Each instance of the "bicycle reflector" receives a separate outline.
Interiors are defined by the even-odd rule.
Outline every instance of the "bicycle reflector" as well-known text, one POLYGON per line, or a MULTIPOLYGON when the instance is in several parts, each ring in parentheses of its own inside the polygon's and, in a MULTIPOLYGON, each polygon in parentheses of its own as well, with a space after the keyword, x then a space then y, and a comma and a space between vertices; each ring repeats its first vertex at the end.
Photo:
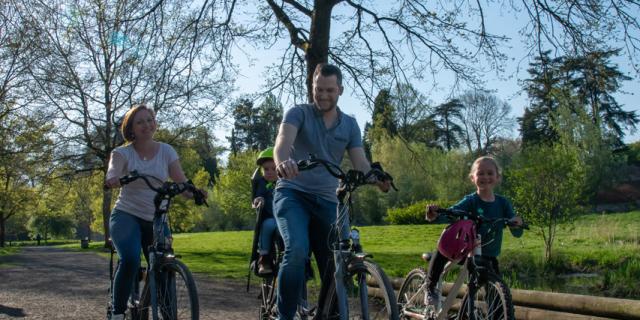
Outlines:
POLYGON ((447 258, 452 261, 459 261, 465 257, 474 249, 475 243, 475 236, 476 234, 474 221, 469 220, 460 220, 448 226, 442 233, 438 242, 438 251, 447 258))

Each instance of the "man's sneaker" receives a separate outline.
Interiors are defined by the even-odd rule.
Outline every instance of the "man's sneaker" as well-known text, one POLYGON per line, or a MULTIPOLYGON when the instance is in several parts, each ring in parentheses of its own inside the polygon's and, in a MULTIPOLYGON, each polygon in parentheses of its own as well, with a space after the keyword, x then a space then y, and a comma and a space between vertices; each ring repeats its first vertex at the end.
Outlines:
POLYGON ((258 274, 263 275, 271 274, 273 272, 270 260, 267 255, 261 255, 258 260, 258 274))

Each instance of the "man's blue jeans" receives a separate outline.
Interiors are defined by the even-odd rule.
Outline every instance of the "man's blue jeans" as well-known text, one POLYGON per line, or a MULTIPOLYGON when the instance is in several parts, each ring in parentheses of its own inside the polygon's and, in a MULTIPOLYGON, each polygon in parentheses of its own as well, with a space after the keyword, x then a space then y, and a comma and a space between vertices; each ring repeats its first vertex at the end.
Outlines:
POLYGON ((275 190, 274 197, 274 214, 276 218, 279 230, 285 245, 284 257, 278 275, 278 285, 277 304, 280 320, 286 320, 293 319, 297 308, 299 298, 303 296, 302 290, 305 279, 305 265, 309 257, 309 249, 313 251, 322 280, 327 270, 333 270, 333 261, 330 245, 335 234, 332 230, 332 224, 335 223, 337 203, 332 202, 315 195, 287 188, 280 188, 275 190))

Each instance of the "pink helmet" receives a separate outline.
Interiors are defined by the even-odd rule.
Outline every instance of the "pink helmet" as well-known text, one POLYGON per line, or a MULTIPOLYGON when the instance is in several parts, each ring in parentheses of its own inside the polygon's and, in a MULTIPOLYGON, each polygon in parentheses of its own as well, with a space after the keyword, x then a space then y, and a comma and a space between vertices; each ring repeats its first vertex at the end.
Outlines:
POLYGON ((470 252, 474 249, 476 235, 474 222, 470 220, 460 220, 448 226, 442 233, 438 242, 438 251, 447 258, 452 261, 458 261, 464 258, 470 252))

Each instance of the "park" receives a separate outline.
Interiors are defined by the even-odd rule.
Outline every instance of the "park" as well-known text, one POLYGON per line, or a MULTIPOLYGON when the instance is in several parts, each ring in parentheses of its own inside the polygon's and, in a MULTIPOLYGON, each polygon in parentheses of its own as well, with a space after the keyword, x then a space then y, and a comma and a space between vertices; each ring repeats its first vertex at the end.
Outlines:
MULTIPOLYGON (((326 62, 341 69, 339 114, 354 121, 367 162, 379 162, 398 188, 385 193, 367 185, 353 192, 350 223, 359 230, 364 249, 385 272, 398 291, 403 278, 415 267, 429 268, 420 255, 434 251, 445 224, 428 224, 424 217, 427 204, 448 208, 476 190, 469 173, 475 158, 490 155, 499 165, 496 193, 507 198, 529 227, 518 239, 505 231, 499 263, 501 278, 512 291, 517 318, 640 319, 640 149, 638 96, 640 32, 640 5, 631 1, 538 1, 448 2, 360 0, 276 1, 58 1, 9 1, 0 2, 0 215, 0 318, 104 319, 109 293, 110 218, 122 188, 104 188, 115 151, 133 144, 121 127, 133 105, 145 104, 153 114, 152 139, 173 148, 185 177, 204 193, 208 206, 198 206, 186 197, 172 198, 168 219, 174 251, 193 274, 198 291, 201 319, 246 319, 258 315, 261 278, 254 276, 246 286, 256 219, 251 186, 259 152, 274 146, 284 118, 294 107, 314 102, 314 70, 326 62), (529 292, 556 294, 551 300, 570 299, 571 295, 610 300, 588 300, 577 310, 537 304, 529 292), (592 312, 588 305, 623 305, 610 313, 605 306, 592 312)), ((334 164, 346 170, 355 168, 350 149, 334 164)), ((314 299, 321 286, 318 276, 308 283, 314 299)))

